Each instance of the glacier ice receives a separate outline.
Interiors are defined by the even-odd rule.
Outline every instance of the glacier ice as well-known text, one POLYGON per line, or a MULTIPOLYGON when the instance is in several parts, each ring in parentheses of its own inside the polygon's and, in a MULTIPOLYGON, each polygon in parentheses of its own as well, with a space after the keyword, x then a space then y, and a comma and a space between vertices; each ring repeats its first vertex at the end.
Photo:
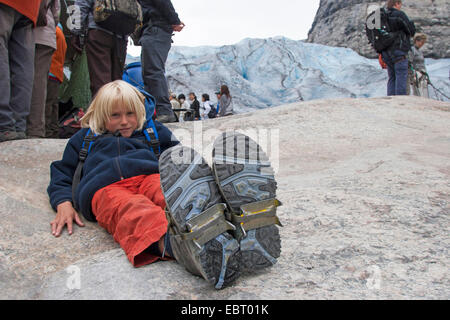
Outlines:
MULTIPOLYGON (((357 98, 386 96, 387 71, 381 69, 377 60, 368 59, 347 48, 338 48, 292 40, 284 37, 276 37, 265 39, 245 39, 236 44, 217 47, 208 46, 194 47, 173 46, 170 52, 166 66, 166 73, 170 89, 176 94, 194 91, 199 97, 202 93, 208 93, 212 98, 222 84, 227 84, 234 98, 234 104, 236 112, 242 112, 301 101, 326 98, 352 97, 357 98)), ((425 59, 432 83, 448 96, 450 95, 450 83, 449 79, 450 59, 425 59)), ((431 90, 432 98, 435 93, 431 90)))

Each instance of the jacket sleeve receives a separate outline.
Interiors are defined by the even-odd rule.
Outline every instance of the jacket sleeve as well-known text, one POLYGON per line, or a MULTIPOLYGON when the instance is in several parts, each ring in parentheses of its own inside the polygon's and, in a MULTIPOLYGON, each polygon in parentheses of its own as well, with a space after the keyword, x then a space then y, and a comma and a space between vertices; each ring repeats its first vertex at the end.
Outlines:
POLYGON ((175 10, 171 1, 172 0, 154 0, 152 1, 154 5, 154 6, 158 8, 161 13, 166 19, 169 23, 173 25, 177 25, 181 23, 181 22, 175 10))
POLYGON ((47 190, 52 208, 56 211, 56 207, 61 203, 67 201, 71 201, 73 204, 72 197, 72 184, 73 178, 78 162, 79 151, 80 151, 84 136, 87 130, 81 130, 71 138, 67 144, 61 160, 53 162, 50 167, 50 183, 47 190))

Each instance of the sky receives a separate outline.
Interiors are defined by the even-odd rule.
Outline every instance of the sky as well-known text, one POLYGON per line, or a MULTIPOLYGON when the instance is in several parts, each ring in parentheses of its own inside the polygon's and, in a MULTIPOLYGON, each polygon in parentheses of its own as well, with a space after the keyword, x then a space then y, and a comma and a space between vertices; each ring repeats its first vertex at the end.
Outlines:
MULTIPOLYGON (((175 46, 217 46, 234 44, 246 38, 265 38, 277 36, 284 36, 294 40, 306 39, 321 0, 192 0, 171 0, 181 20, 187 25, 180 33, 176 33, 173 39, 175 46)), ((129 46, 129 54, 137 56, 140 52, 140 47, 129 46)))

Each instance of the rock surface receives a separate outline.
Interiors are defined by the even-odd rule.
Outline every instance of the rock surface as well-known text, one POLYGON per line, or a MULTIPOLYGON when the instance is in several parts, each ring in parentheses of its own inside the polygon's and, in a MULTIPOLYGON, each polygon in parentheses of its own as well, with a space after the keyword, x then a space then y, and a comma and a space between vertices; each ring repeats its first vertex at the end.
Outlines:
MULTIPOLYGON (((384 4, 386 1, 360 0, 321 0, 318 11, 308 36, 308 42, 323 44, 331 46, 347 47, 352 49, 364 56, 372 58, 376 57, 375 53, 368 43, 365 31, 365 22, 367 15, 368 6, 384 4)), ((446 0, 409 0, 404 2, 403 9, 411 20, 416 24, 417 29, 428 35, 429 39, 427 44, 422 49, 427 57, 434 58, 450 58, 450 2, 446 0)))
POLYGON ((283 203, 278 214, 285 227, 281 229, 282 251, 278 264, 268 270, 243 276, 230 288, 217 292, 203 280, 190 274, 175 262, 162 262, 137 269, 133 268, 111 236, 97 225, 87 222, 84 228, 75 227, 72 237, 65 232, 59 239, 51 236, 49 223, 55 217, 48 203, 46 190, 49 180, 49 166, 52 161, 61 157, 66 140, 27 140, 1 143, 0 155, 0 299, 411 299, 450 299, 449 263, 450 189, 450 104, 413 97, 319 100, 273 108, 227 118, 194 123, 170 125, 176 136, 186 143, 194 141, 194 148, 206 155, 211 151, 209 143, 218 133, 228 130, 240 130, 254 137, 267 150, 277 173, 278 197, 283 203))

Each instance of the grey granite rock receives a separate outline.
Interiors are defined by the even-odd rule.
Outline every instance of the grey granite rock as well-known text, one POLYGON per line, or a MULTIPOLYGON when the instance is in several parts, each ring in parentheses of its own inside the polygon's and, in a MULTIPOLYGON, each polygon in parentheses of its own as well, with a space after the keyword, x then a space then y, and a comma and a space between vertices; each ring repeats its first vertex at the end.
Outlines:
MULTIPOLYGON (((361 55, 371 58, 377 57, 373 49, 368 43, 365 31, 365 22, 367 15, 368 7, 374 5, 384 5, 385 1, 362 0, 321 0, 319 8, 312 26, 308 35, 308 42, 323 44, 328 46, 347 47, 353 49, 361 55)), ((427 43, 422 49, 426 57, 433 58, 450 58, 450 2, 446 0, 406 0, 402 9, 415 24, 418 30, 427 34, 429 38, 427 43)))
POLYGON ((194 141, 193 147, 208 157, 211 141, 218 133, 228 130, 238 130, 254 136, 266 150, 274 165, 279 186, 278 197, 284 205, 279 208, 279 216, 285 227, 281 229, 282 251, 278 264, 262 272, 244 275, 231 287, 218 292, 200 278, 190 274, 175 262, 162 262, 136 269, 131 266, 123 252, 108 234, 97 225, 87 222, 85 228, 76 227, 72 237, 65 232, 59 239, 50 234, 50 222, 54 216, 46 195, 50 162, 61 157, 65 141, 51 140, 26 140, 1 143, 0 153, 0 299, 324 299, 450 299, 449 263, 450 225, 450 104, 414 97, 391 98, 320 100, 283 106, 231 117, 200 122, 170 125, 176 136, 188 144, 189 140, 194 141))

